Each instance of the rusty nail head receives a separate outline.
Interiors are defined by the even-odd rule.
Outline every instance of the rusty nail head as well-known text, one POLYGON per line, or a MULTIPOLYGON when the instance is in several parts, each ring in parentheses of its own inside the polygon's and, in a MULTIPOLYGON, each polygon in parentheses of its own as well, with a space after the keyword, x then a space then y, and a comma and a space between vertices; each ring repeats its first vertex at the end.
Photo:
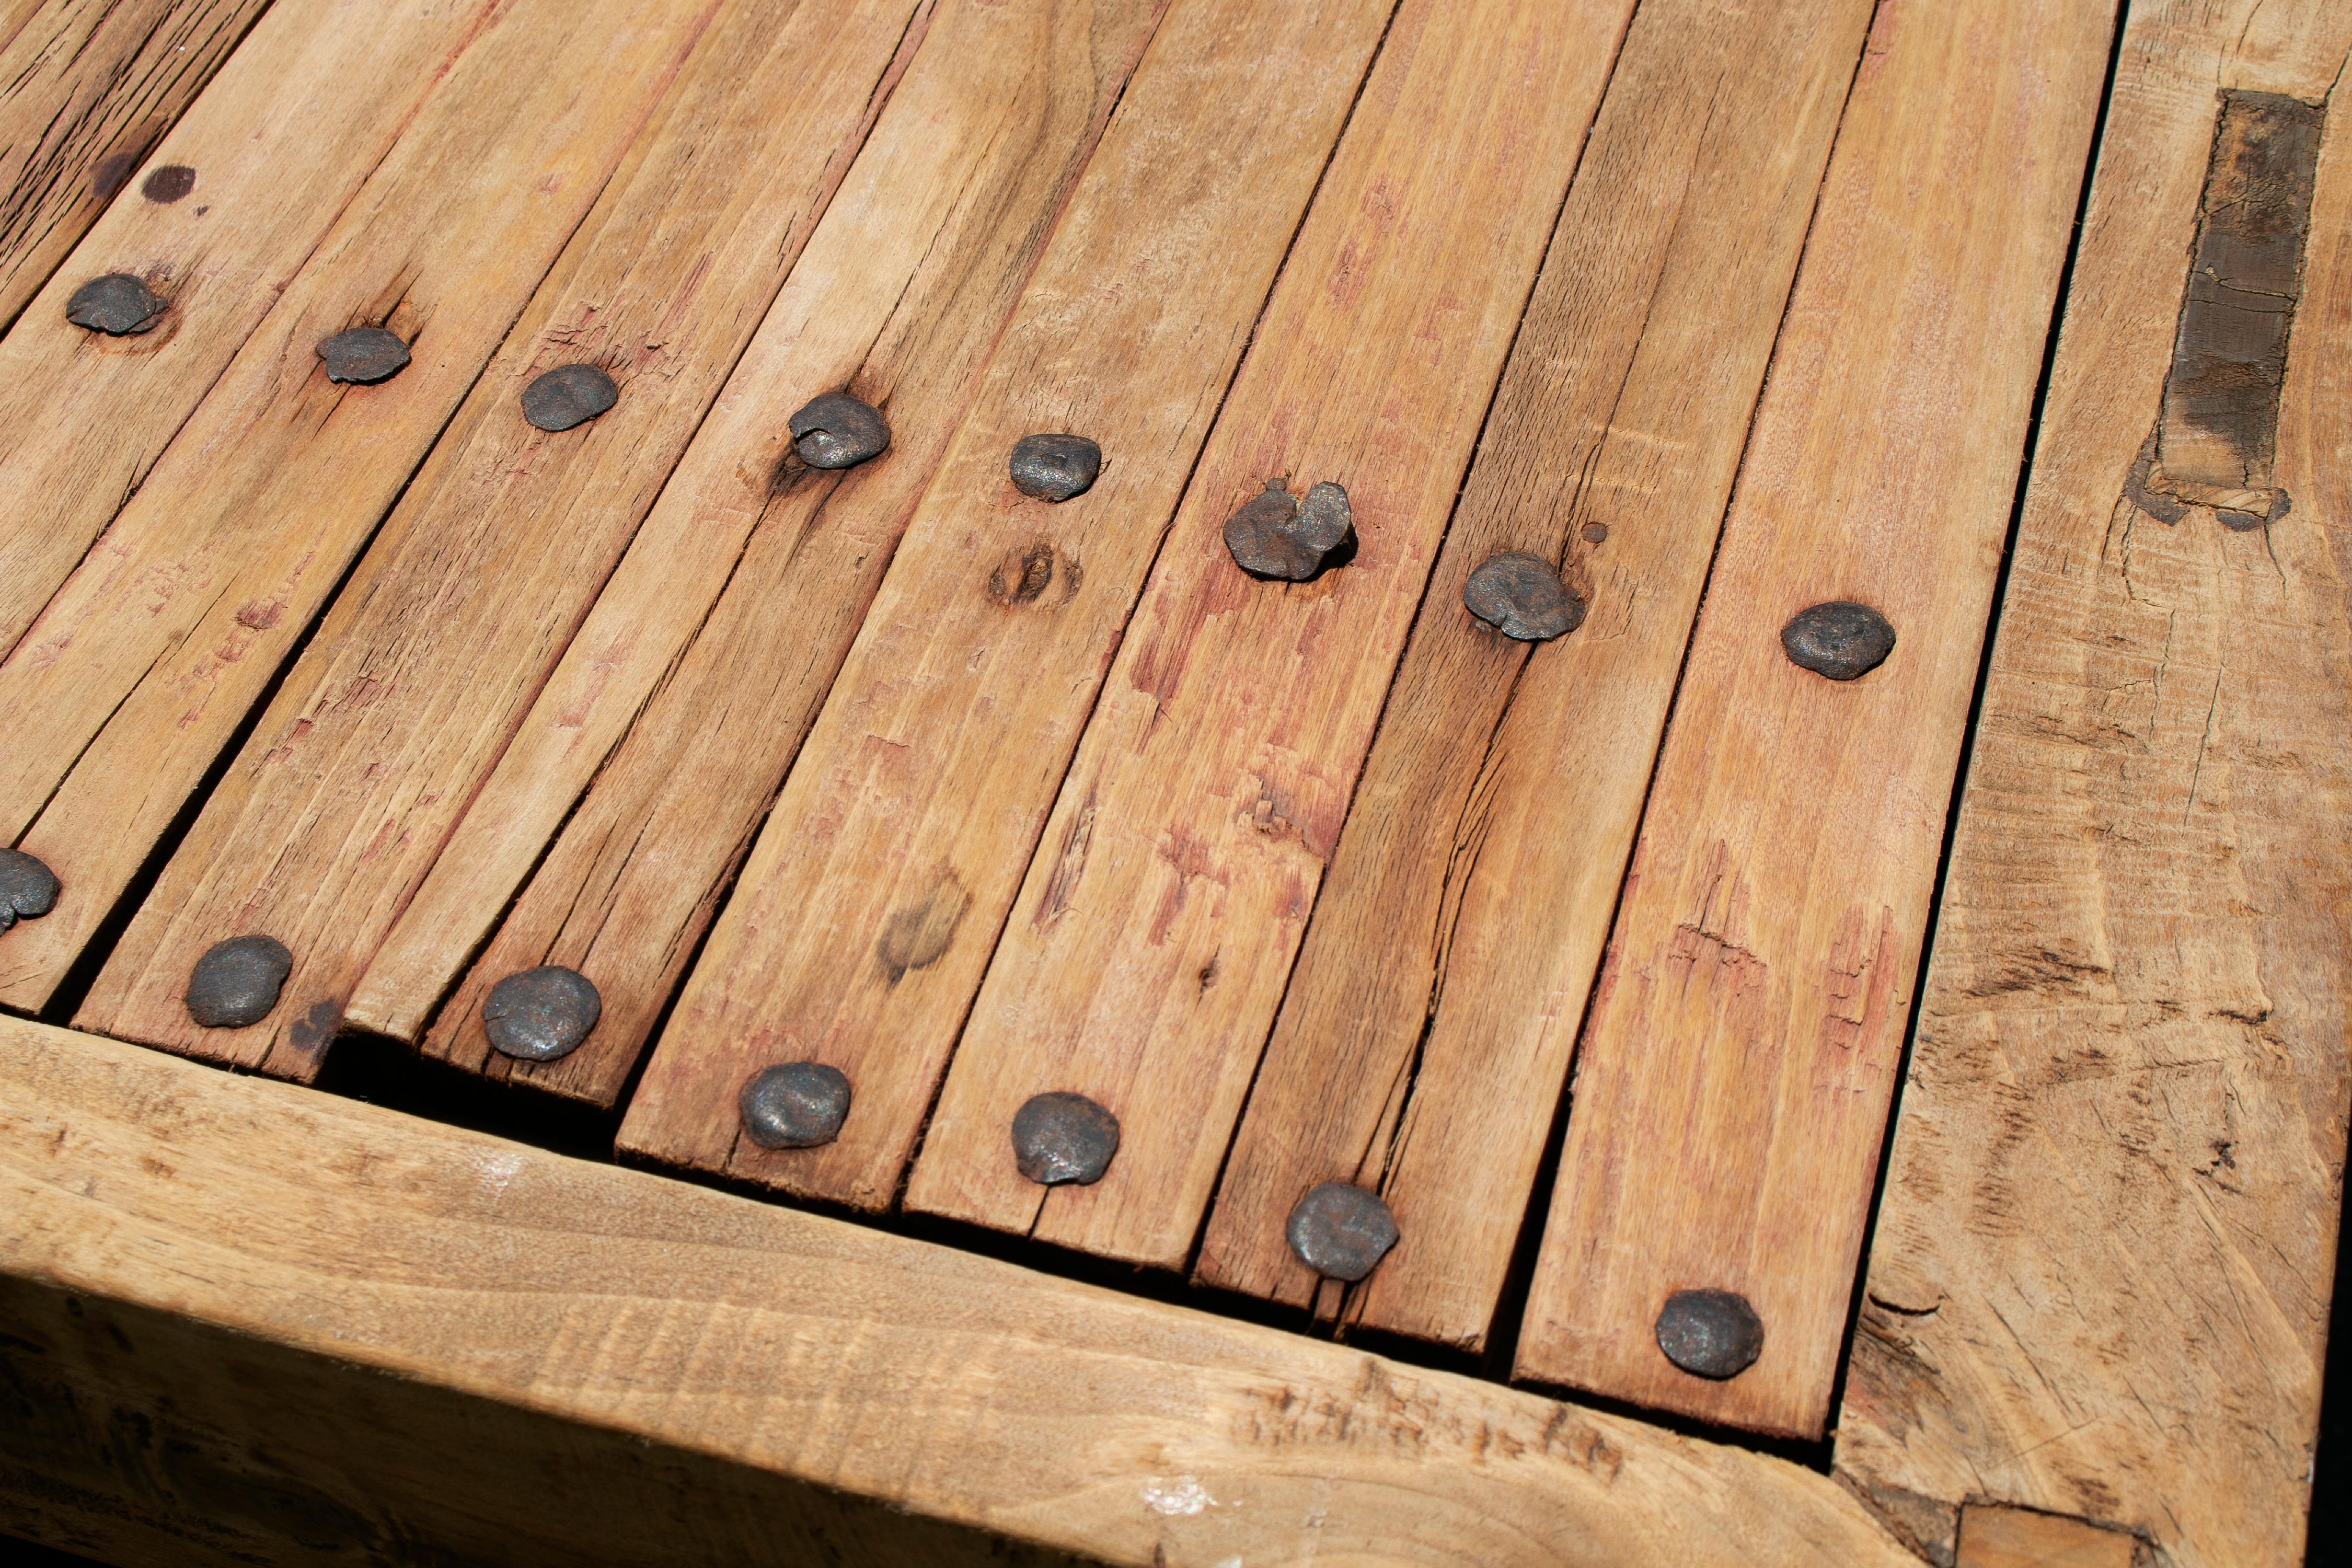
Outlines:
POLYGON ((568 1056, 583 1042, 601 1016, 601 997, 595 986, 577 971, 559 965, 543 965, 509 974, 492 986, 481 1007, 485 1029, 492 1047, 505 1056, 525 1061, 548 1062, 568 1056))
POLYGON ((1065 434, 1032 434, 1016 442, 1009 458, 1011 482, 1024 495, 1057 503, 1084 493, 1096 482, 1101 468, 1101 450, 1097 443, 1086 437, 1065 434))
POLYGON ((1509 638, 1521 641, 1548 641, 1577 629, 1585 616, 1584 602, 1565 585, 1551 563, 1541 556, 1515 551, 1492 556, 1470 573, 1463 592, 1463 601, 1471 613, 1509 638))
POLYGON ((1321 1276, 1351 1283, 1364 1279, 1397 1243, 1400 1234, 1390 1208, 1380 1196, 1361 1187, 1336 1181, 1320 1183, 1304 1195, 1291 1212, 1285 1231, 1293 1254, 1321 1276))
POLYGON ((1012 1138, 1017 1168, 1026 1179, 1043 1185, 1091 1184, 1101 1179, 1117 1152, 1121 1133, 1118 1118, 1096 1101, 1076 1093, 1057 1091, 1035 1095, 1022 1106, 1012 1120, 1012 1138))
POLYGON ((90 279, 74 291, 68 301, 67 315, 70 323, 112 336, 133 335, 150 331, 167 308, 167 302, 150 289, 142 279, 126 273, 110 273, 90 279))
POLYGON ((205 1028, 243 1027, 261 1021, 274 1007, 292 966, 292 953, 282 942, 265 935, 249 934, 222 941, 206 951, 194 966, 184 999, 191 1019, 205 1028))
POLYGON ((152 171, 142 184, 142 195, 150 202, 163 205, 175 203, 193 192, 196 182, 196 170, 184 164, 164 164, 152 171))
POLYGON ((815 397, 791 416, 788 426, 800 458, 812 468, 829 469, 849 468, 880 455, 890 444, 890 431, 879 411, 867 403, 842 393, 825 393, 815 397))
POLYGON ((1286 581, 1306 581, 1315 577, 1353 535, 1351 509, 1345 489, 1331 481, 1318 482, 1302 500, 1291 497, 1282 478, 1269 479, 1263 492, 1244 504, 1223 525, 1223 538, 1236 564, 1255 577, 1286 581))
POLYGON ((619 390, 610 374, 596 365, 574 363, 554 368, 533 380, 521 395, 521 405, 527 421, 539 429, 551 433, 564 431, 597 416, 615 405, 619 390))
POLYGON ((1763 1349, 1765 1331, 1761 1320, 1743 1295, 1718 1289, 1675 1290, 1668 1298, 1656 1321, 1654 1333, 1660 1350, 1676 1367, 1698 1376, 1719 1381, 1738 1375, 1756 1362, 1763 1349))
POLYGON ((10 930, 18 920, 38 919, 52 911, 62 887, 55 873, 39 858, 20 849, 0 847, 0 933, 10 930))
POLYGON ((315 352, 324 363, 330 382, 371 384, 388 379, 412 362, 408 347, 396 334, 379 327, 362 327, 341 331, 320 342, 315 352))
POLYGON ((852 1097, 850 1081, 839 1068, 810 1060, 765 1068, 744 1083, 738 1103, 745 1133, 761 1149, 808 1148, 831 1143, 836 1139, 849 1110, 852 1097))
POLYGON ((1596 521, 1584 524, 1580 531, 1581 536, 1586 542, 1595 544, 1605 542, 1609 536, 1610 531, 1606 524, 1596 521))
POLYGON ((1867 605, 1849 601, 1834 601, 1814 605, 1790 618, 1781 630, 1780 640, 1789 659, 1796 665, 1836 681, 1850 681, 1875 668, 1888 657, 1896 642, 1895 628, 1882 614, 1867 605))

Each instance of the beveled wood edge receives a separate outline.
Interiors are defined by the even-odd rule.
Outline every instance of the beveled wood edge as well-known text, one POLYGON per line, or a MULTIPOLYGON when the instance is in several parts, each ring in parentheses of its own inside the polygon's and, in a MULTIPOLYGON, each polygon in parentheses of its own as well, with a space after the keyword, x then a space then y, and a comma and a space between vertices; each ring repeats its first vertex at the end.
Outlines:
POLYGON ((0 1017, 0 1273, 873 1500, 888 1507, 1119 1563, 1223 1568, 1229 1563, 1913 1563, 1916 1560, 1835 1480, 1780 1459, 1323 1342, 1038 1274, 1016 1266, 632 1170, 583 1161, 68 1030, 0 1017))

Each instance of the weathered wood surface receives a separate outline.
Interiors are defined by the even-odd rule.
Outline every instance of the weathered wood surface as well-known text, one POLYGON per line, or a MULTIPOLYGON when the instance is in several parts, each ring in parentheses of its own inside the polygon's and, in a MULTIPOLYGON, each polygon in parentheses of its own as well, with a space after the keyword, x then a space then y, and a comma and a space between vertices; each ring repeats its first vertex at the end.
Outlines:
POLYGON ((1302 1193, 1328 1179, 1378 1188, 1399 1217, 1402 1239, 1346 1310, 1363 1324, 1475 1348, 1484 1342, 1551 1122, 1731 485, 1872 5, 1777 4, 1730 14, 1709 0, 1649 0, 1635 14, 1391 692, 1224 1173, 1195 1273, 1202 1283, 1298 1303, 1316 1295, 1316 1278, 1286 1247, 1283 1223, 1302 1193), (1533 650, 1475 621, 1461 602, 1468 573, 1494 553, 1516 549, 1558 560, 1591 608, 1580 630, 1533 650))
POLYGON ((604 1105, 614 1102, 832 681, 911 512, 968 407, 1004 325, 1160 17, 1165 0, 1127 0, 1074 7, 1065 0, 1023 0, 1013 5, 947 4, 755 340, 532 710, 355 993, 350 1016, 365 1026, 413 1039, 447 994, 424 1047, 432 1055, 604 1105), (490 1051, 478 1013, 481 994, 505 974, 545 962, 578 968, 600 989, 603 1016, 585 1045, 558 1063, 518 1063, 490 1051), (779 489, 771 479, 792 438, 778 413, 843 384, 886 410, 894 436, 886 457, 836 477, 812 472, 779 489))
POLYGON ((1274 293, 1108 677, 971 1010, 906 1194, 906 1205, 1159 1268, 1182 1268, 1196 1237, 1472 448, 1631 11, 1622 0, 1406 0, 1274 293), (1304 584, 1255 581, 1236 565, 1221 533, 1226 519, 1279 475, 1296 496, 1328 479, 1348 490, 1358 541, 1353 558, 1304 584), (1047 1190, 1016 1170, 1006 1131, 1024 1100, 1045 1090, 1082 1091, 1119 1118, 1119 1154, 1101 1182, 1047 1190))
POLYGON ((1517 1355, 1518 1374, 1767 1432, 1817 1436, 1826 1419, 2023 440, 2114 36, 2109 0, 1979 0, 1933 6, 1898 2, 1880 7, 1847 109, 1685 671, 1579 1058, 1564 1151, 1517 1355), (1744 1294, 1765 1324, 1762 1359, 1727 1382, 1699 1378, 1664 1359, 1653 1327, 1670 1293, 1697 1287, 1744 1294), (1860 680, 1832 682, 1785 658, 1778 634, 1798 610, 1834 599, 1868 603, 1897 628, 1894 656, 1860 680))
MULTIPOLYGON (((383 1407, 428 1403, 406 1380, 705 1455, 946 1521, 1129 1565, 1339 1562, 1366 1564, 1914 1564, 1835 1482, 1786 1462, 1462 1377, 1418 1370, 1334 1345, 1104 1290, 845 1223, 421 1122, 398 1113, 15 1020, 0 1020, 0 1268, 12 1293, 35 1285, 188 1320, 270 1347, 373 1370, 383 1407)), ((509 1460, 475 1442, 450 1442, 446 1467, 497 1477, 509 1460)), ((236 1411, 276 1403, 265 1386, 239 1392, 236 1411)))
MULTIPOLYGON (((119 943, 78 1017, 104 1031, 302 1079, 314 1074, 354 984, 563 650, 778 290, 902 68, 918 0, 803 0, 786 16, 753 0, 730 0, 715 10, 658 109, 363 560, 119 943), (246 931, 271 934, 293 951, 294 969, 269 1019, 239 1031, 198 1027, 181 999, 193 964, 213 942, 246 931), (546 434, 525 422, 519 394, 541 373, 579 361, 602 364, 621 385, 617 405, 586 425, 546 434)), ((609 66, 547 75, 562 83, 634 79, 609 66)), ((566 18, 572 36, 602 48, 606 30, 566 18)), ((667 14, 681 17, 701 0, 666 0, 667 14)))
POLYGON ((2201 506, 2168 523, 2130 498, 2136 455, 2160 416, 2224 87, 2317 100, 2338 77, 2352 35, 2343 6, 2247 4, 2133 6, 1991 663, 1839 1424, 1839 1472, 1941 1562, 1951 1554, 1950 1503, 1968 1494, 2087 1516, 2142 1532, 2181 1568, 2301 1563, 2344 1162, 2352 894, 2352 630, 2346 625, 2352 500, 2352 139, 2340 107, 2327 118, 2277 426, 2274 476, 2293 507, 2266 529, 2235 530, 2201 506))
MULTIPOLYGON (((145 154, 176 121, 270 2, 264 0, 20 0, 0 16, 0 331, 13 321, 115 196, 128 191, 145 154)), ((171 201, 209 199, 189 190, 171 201)))
POLYGON ((386 9, 375 0, 316 0, 272 8, 150 161, 194 168, 203 195, 167 205, 138 200, 112 204, 0 342, 0 489, 9 526, 0 529, 0 648, 13 649, 289 284, 426 100, 500 8, 495 0, 424 0, 386 9), (67 322, 67 300, 84 281, 113 270, 137 274, 172 303, 167 318, 145 334, 110 340, 67 322))
POLYGON ((0 673, 0 710, 17 742, 0 763, 0 821, 65 881, 58 910, 0 942, 0 1002, 44 1005, 185 805, 467 395, 621 159, 708 14, 707 0, 595 0, 594 9, 533 0, 478 37, 343 213, 0 673), (413 363, 380 385, 331 384, 315 349, 324 337, 360 323, 384 324, 413 345, 413 363), (615 85, 586 96, 574 84, 609 69, 615 85))
POLYGON ((1971 1504, 1962 1510, 1957 1558, 1958 1568, 2138 1568, 2140 1542, 2128 1533, 2102 1528, 2071 1517, 1997 1505, 1971 1504))
POLYGON ((1386 0, 1268 6, 1244 0, 1177 0, 1137 72, 991 365, 985 385, 923 501, 633 1099, 620 1140, 628 1151, 873 1209, 889 1205, 1008 906, 1139 591, 1391 14, 1386 0), (850 1077, 856 1099, 838 1142, 819 1150, 765 1152, 739 1138, 739 1089, 761 1067, 803 1058, 831 1063, 850 1077), (1059 506, 1024 497, 1008 481, 1008 451, 1023 435, 1076 432, 1100 443, 1107 465, 1091 490, 1059 506))

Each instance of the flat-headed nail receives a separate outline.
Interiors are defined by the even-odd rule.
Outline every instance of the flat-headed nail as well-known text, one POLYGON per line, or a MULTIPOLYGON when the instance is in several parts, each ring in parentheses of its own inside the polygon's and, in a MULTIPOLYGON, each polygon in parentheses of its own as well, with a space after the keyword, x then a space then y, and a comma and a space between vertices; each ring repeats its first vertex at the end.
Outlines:
POLYGON ((533 380, 520 395, 526 421, 542 431, 562 432, 600 416, 617 403, 618 389, 611 375, 600 367, 586 363, 558 366, 533 380))
POLYGON ((1346 490, 1335 482, 1324 481, 1313 486, 1303 500, 1291 497, 1282 478, 1269 479, 1264 491, 1243 505, 1223 525, 1223 537, 1236 564, 1254 576, 1284 581, 1304 581, 1313 578, 1352 536, 1352 514, 1346 490))
POLYGON ((1836 681, 1851 681, 1878 667, 1890 654, 1897 640, 1893 626, 1879 611, 1856 602, 1836 601, 1817 604, 1799 613, 1785 625, 1780 637, 1788 658, 1796 665, 1836 681))
POLYGON ((1472 614, 1509 638, 1529 642, 1550 640, 1578 628, 1587 611, 1583 601, 1565 586, 1551 562, 1532 553, 1515 552, 1491 556, 1470 574, 1463 592, 1463 602, 1472 614))
POLYGON ((535 1062, 553 1061, 569 1055, 583 1042, 601 1016, 601 998, 595 985, 576 971, 564 966, 544 965, 509 974, 492 987, 481 1006, 485 1030, 493 1047, 509 1058, 535 1062))
POLYGON ((388 379, 412 362, 408 347, 396 334, 379 327, 362 327, 341 331, 320 342, 316 353, 326 367, 330 382, 371 384, 388 379))
POLYGON ((1363 1188, 1341 1182, 1325 1182, 1309 1190, 1291 1211, 1285 1231, 1293 1254, 1320 1275, 1349 1283, 1364 1279, 1397 1242, 1400 1234, 1391 1210, 1381 1197, 1363 1188))
POLYGON ((1659 1350, 1676 1366, 1696 1375, 1719 1381, 1738 1375, 1756 1362, 1763 1349, 1765 1331, 1760 1319, 1743 1295, 1720 1289, 1679 1289, 1669 1296, 1657 1319, 1654 1332, 1659 1350))
POLYGON ((1011 1131, 1017 1169, 1026 1179, 1043 1185, 1090 1184, 1100 1180, 1118 1148, 1120 1131, 1117 1117, 1094 1100, 1074 1092, 1055 1091, 1034 1096, 1014 1113, 1011 1131))
POLYGON ((58 877, 41 859, 28 853, 12 847, 0 849, 0 933, 10 930, 18 920, 38 919, 52 911, 62 887, 58 877))
POLYGON ((1087 491, 1100 475, 1101 453, 1098 444, 1086 437, 1064 434, 1034 434, 1024 437, 1013 446, 1009 461, 1010 477, 1015 488, 1027 496, 1058 503, 1087 491))
POLYGON ((194 965, 184 1000, 193 1021, 206 1028, 243 1027, 261 1021, 274 1007, 292 965, 292 953, 282 942, 265 935, 249 934, 222 941, 210 948, 194 965))
POLYGON ((846 1076, 835 1067, 809 1060, 768 1067, 745 1082, 738 1102, 744 1132, 761 1149, 808 1148, 830 1143, 837 1138, 851 1104, 851 1086, 846 1076))
POLYGON ((848 468, 880 455, 889 446, 890 430, 877 408, 858 399, 841 393, 827 393, 816 396, 793 416, 787 425, 801 459, 813 468, 827 469, 848 468))
POLYGON ((79 287, 69 298, 67 314, 69 323, 116 337, 149 331, 167 309, 167 302, 151 289, 142 279, 130 274, 110 273, 91 279, 79 287))

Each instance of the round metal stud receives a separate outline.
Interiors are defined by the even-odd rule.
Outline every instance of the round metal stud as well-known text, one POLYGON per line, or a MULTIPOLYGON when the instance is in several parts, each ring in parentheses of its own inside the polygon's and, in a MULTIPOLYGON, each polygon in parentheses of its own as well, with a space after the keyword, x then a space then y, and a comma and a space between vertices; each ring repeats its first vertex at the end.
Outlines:
POLYGON ((1102 467, 1099 445, 1087 437, 1064 434, 1036 434, 1023 437, 1013 447, 1009 461, 1010 477, 1015 488, 1027 496, 1057 503, 1086 492, 1096 481, 1102 467))
POLYGON ((150 331, 165 311, 168 303, 150 289, 142 279, 129 274, 110 273, 91 279, 77 289, 68 300, 67 316, 70 323, 111 336, 135 335, 150 331))
POLYGON ((1024 1178, 1043 1185, 1091 1184, 1100 1180, 1118 1151, 1120 1132, 1118 1120, 1108 1110, 1082 1094, 1057 1091, 1036 1095, 1024 1103, 1013 1116, 1011 1131, 1016 1166, 1024 1178))
POLYGON ((617 403, 618 388, 610 374, 600 367, 586 363, 572 363, 556 367, 532 381, 520 396, 525 419, 536 428, 552 433, 567 430, 605 413, 617 403))
POLYGON ((222 941, 212 947, 194 963, 184 1001, 194 1022, 205 1028, 244 1027, 263 1020, 273 1009, 292 966, 292 953, 282 942, 265 935, 250 934, 222 941))
POLYGON ((1790 619, 1780 637, 1788 658, 1796 665, 1836 681, 1851 681, 1878 667, 1891 653, 1897 638, 1894 626, 1882 614, 1867 605, 1849 601, 1834 601, 1813 605, 1790 619))
POLYGON ((1292 1210, 1285 1231, 1293 1254, 1320 1275, 1350 1283, 1365 1279, 1398 1241, 1400 1234, 1391 1210, 1380 1196, 1363 1188, 1341 1182, 1325 1182, 1309 1190, 1292 1210))
POLYGON ((738 1103, 744 1130, 752 1142, 764 1149, 809 1148, 834 1142, 850 1109, 852 1094, 848 1078, 836 1068, 812 1060, 768 1067, 745 1082, 738 1103))
POLYGON ((197 176, 194 168, 181 164, 165 164, 153 169, 142 184, 142 194, 147 201, 160 205, 168 205, 178 202, 194 190, 197 176))
POLYGON ((1765 1331, 1761 1320, 1743 1295, 1720 1289, 1679 1289, 1669 1296, 1655 1322, 1654 1334, 1659 1349, 1676 1367, 1698 1376, 1719 1381, 1736 1376, 1756 1363, 1764 1346, 1765 1331))
POLYGON ((1462 599, 1471 613, 1507 637, 1519 641, 1548 641, 1576 629, 1586 616, 1584 601, 1566 587, 1550 562, 1533 553, 1512 552, 1491 556, 1468 575, 1462 599))
POLYGON ((800 458, 812 468, 825 469, 849 468, 880 455, 890 444, 890 431, 879 411, 870 405, 842 393, 826 393, 815 397, 792 416, 788 425, 800 458))
POLYGON ((1244 504, 1223 524, 1223 538, 1236 564, 1255 577, 1286 581, 1307 581, 1316 576, 1353 535, 1351 510, 1346 490, 1335 482, 1324 481, 1314 486, 1303 500, 1290 496, 1284 479, 1269 479, 1264 491, 1244 504))
POLYGON ((53 910, 62 885, 53 871, 37 857, 16 848, 0 848, 0 932, 8 931, 18 920, 38 919, 53 910))
POLYGON ((373 384, 390 378, 411 363, 409 348, 396 334, 379 327, 360 327, 334 334, 319 342, 316 352, 325 366, 331 383, 373 384))
POLYGON ((544 1063, 568 1056, 584 1041, 601 1016, 601 998, 596 987, 575 969, 547 964, 509 974, 492 986, 481 1007, 485 1030, 493 1047, 508 1058, 544 1063))

